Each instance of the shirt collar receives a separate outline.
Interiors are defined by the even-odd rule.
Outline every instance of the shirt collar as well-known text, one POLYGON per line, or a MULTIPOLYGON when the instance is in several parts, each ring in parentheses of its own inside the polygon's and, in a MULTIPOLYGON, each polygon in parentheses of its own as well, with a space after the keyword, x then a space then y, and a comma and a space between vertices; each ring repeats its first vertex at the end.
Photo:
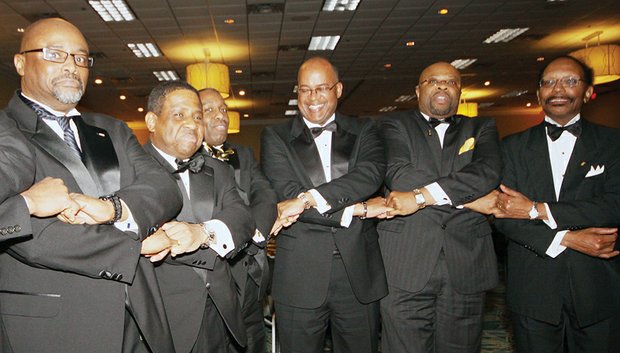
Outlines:
POLYGON ((164 152, 151 143, 154 148, 176 171, 177 167, 176 158, 164 152))
MULTIPOLYGON (((565 126, 568 126, 573 124, 580 120, 580 113, 579 113, 569 121, 565 126)), ((545 116, 545 121, 557 126, 561 126, 558 123, 549 117, 547 116, 545 116)))
POLYGON ((304 117, 302 117, 305 124, 310 130, 310 128, 321 127, 326 126, 326 125, 335 120, 335 113, 322 125, 314 123, 311 122, 304 117))
POLYGON ((43 108, 52 114, 56 116, 74 116, 81 115, 77 109, 75 107, 72 109, 66 114, 62 112, 55 110, 44 104, 28 96, 22 92, 20 92, 21 95, 27 99, 35 103, 43 108))

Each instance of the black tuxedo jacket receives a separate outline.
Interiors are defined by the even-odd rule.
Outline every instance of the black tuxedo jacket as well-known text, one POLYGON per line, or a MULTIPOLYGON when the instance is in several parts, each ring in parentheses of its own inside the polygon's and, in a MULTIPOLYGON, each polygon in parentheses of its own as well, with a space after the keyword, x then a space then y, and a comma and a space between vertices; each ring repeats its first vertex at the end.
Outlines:
POLYGON ((15 126, 15 122, 6 116, 4 112, 0 111, 0 227, 0 242, 28 239, 32 233, 28 216, 19 214, 24 208, 24 199, 18 194, 32 185, 34 178, 35 166, 33 156, 24 137, 15 126))
POLYGON ((378 225, 380 244, 390 285, 412 292, 417 292, 425 286, 434 268, 440 253, 443 249, 452 284, 456 290, 462 293, 476 293, 492 288, 497 284, 497 268, 490 227, 485 216, 457 206, 465 204, 485 195, 498 186, 502 167, 495 124, 492 119, 457 116, 446 132, 442 149, 436 132, 418 111, 393 113, 379 121, 385 143, 388 166, 385 183, 389 190, 408 191, 437 182, 451 199, 453 205, 429 206, 411 215, 383 221, 378 225))
MULTIPOLYGON (((207 296, 211 297, 226 325, 237 342, 244 347, 246 343, 246 335, 235 287, 227 260, 222 258, 212 249, 200 249, 194 252, 167 259, 156 267, 156 272, 161 288, 177 353, 190 352, 200 332, 207 296)), ((184 196, 183 209, 174 217, 179 222, 200 223, 211 220, 220 220, 229 228, 236 248, 225 257, 233 258, 242 250, 253 234, 255 226, 249 210, 244 204, 237 191, 231 169, 225 164, 217 160, 207 157, 202 171, 196 174, 190 173, 190 197, 188 197, 181 179, 177 176, 177 186, 184 196)), ((144 147, 166 170, 168 175, 172 175, 174 168, 156 151, 151 143, 147 142, 144 147)))
MULTIPOLYGON (((13 352, 121 352, 126 300, 131 307, 142 334, 154 352, 173 352, 167 320, 152 266, 147 259, 140 257, 141 240, 147 236, 150 230, 176 213, 181 205, 181 197, 174 182, 140 146, 128 127, 120 121, 104 115, 87 113, 76 121, 80 134, 83 162, 68 149, 66 144, 18 97, 17 93, 4 110, 5 114, 17 123, 18 128, 28 141, 36 165, 35 182, 49 176, 62 178, 70 191, 96 196, 117 191, 121 199, 126 203, 139 226, 139 234, 121 231, 112 225, 70 225, 62 223, 55 218, 30 218, 33 239, 11 245, 0 257, 0 311, 13 352)), ((20 214, 22 218, 29 213, 24 204, 20 214)))
POLYGON ((513 220, 496 220, 497 228, 509 238, 508 255, 507 300, 512 311, 546 322, 558 323, 560 319, 563 293, 570 291, 573 299, 579 325, 587 325, 620 313, 620 257, 607 260, 596 258, 568 249, 554 259, 546 255, 546 251, 558 231, 584 228, 594 226, 608 226, 617 227, 620 221, 620 134, 616 130, 589 123, 582 118, 582 133, 576 142, 561 187, 558 201, 555 195, 544 123, 504 139, 502 146, 505 169, 503 183, 519 191, 536 202, 547 202, 558 227, 554 231, 541 221, 513 220), (597 167, 605 167, 601 173, 590 172, 597 167))
POLYGON ((344 208, 367 199, 375 193, 382 184, 385 168, 383 150, 376 126, 373 121, 336 114, 337 131, 332 134, 332 149, 331 156, 332 181, 326 182, 318 151, 308 128, 299 116, 286 123, 267 127, 263 131, 261 146, 261 163, 264 173, 271 182, 279 200, 293 199, 302 192, 315 188, 332 207, 324 216, 313 209, 306 210, 292 226, 282 230, 278 236, 272 291, 274 299, 286 305, 305 308, 317 308, 324 302, 327 295, 333 252, 337 248, 340 252, 353 290, 358 300, 363 303, 369 303, 377 300, 388 294, 383 265, 377 241, 378 236, 373 222, 355 217, 348 228, 340 227, 340 221, 344 208))
MULTIPOLYGON (((226 142, 223 149, 232 149, 236 152, 229 157, 228 164, 232 167, 239 194, 250 209, 258 230, 267 239, 277 216, 277 197, 268 180, 261 171, 251 148, 226 142)), ((240 293, 240 302, 244 303, 246 283, 249 275, 259 287, 259 301, 263 297, 269 282, 269 269, 264 248, 266 241, 258 243, 252 242, 241 254, 230 261, 232 273, 240 293)))

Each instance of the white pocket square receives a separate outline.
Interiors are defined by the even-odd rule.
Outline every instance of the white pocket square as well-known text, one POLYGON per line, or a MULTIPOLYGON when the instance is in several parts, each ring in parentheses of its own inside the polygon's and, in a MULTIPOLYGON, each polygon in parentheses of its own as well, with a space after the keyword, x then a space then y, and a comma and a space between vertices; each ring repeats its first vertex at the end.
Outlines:
POLYGON ((605 169, 604 165, 598 165, 595 167, 596 166, 591 166, 590 170, 588 172, 585 177, 587 177, 586 178, 595 176, 603 173, 605 169))

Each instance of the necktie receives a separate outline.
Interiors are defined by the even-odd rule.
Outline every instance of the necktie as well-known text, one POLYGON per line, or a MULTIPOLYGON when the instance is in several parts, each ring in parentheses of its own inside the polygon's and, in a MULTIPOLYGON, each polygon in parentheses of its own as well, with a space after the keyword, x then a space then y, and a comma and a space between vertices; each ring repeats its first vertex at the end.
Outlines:
POLYGON ((225 150, 221 147, 216 147, 208 146, 208 149, 212 157, 224 162, 228 161, 230 156, 234 154, 235 152, 233 149, 229 148, 225 150))
POLYGON ((322 127, 316 127, 310 128, 310 132, 312 133, 313 138, 317 138, 323 131, 328 131, 335 132, 337 129, 337 125, 335 121, 333 121, 322 127))
POLYGON ((192 156, 188 161, 184 161, 177 159, 175 161, 178 167, 174 174, 184 172, 188 170, 193 173, 197 173, 201 172, 205 162, 205 157, 202 153, 198 152, 192 156))
POLYGON ((70 126, 70 122, 73 117, 61 116, 57 116, 49 112, 42 107, 32 101, 26 100, 26 102, 35 112, 38 117, 49 120, 54 120, 58 122, 63 131, 64 136, 64 140, 67 145, 71 151, 81 158, 81 151, 78 145, 73 131, 70 126))
POLYGON ((556 141, 561 135, 565 130, 572 134, 576 137, 579 137, 581 133, 581 125, 579 120, 575 123, 567 126, 558 126, 545 121, 545 125, 547 129, 547 133, 549 137, 550 137, 552 141, 556 141))

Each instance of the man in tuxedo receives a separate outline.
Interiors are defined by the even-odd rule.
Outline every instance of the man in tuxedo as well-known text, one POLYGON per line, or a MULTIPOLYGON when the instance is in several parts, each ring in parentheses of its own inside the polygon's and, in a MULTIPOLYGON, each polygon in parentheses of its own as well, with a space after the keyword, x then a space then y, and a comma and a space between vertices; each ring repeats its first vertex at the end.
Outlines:
POLYGON ((198 92, 187 83, 175 81, 161 83, 153 89, 148 100, 148 112, 145 119, 151 140, 145 144, 145 148, 177 182, 178 189, 183 195, 183 207, 173 220, 161 226, 165 233, 175 244, 169 249, 172 255, 155 268, 170 323, 176 353, 231 353, 227 330, 241 347, 247 343, 238 300, 228 261, 241 251, 252 236, 255 227, 249 210, 244 204, 237 191, 232 171, 226 164, 204 155, 201 150, 203 138, 202 108, 198 92))
POLYGON ((254 156, 252 149, 244 146, 227 142, 229 123, 226 104, 218 91, 210 88, 199 91, 203 110, 203 121, 205 130, 204 143, 209 155, 226 163, 232 167, 238 191, 246 206, 250 207, 256 228, 252 234, 252 242, 237 256, 229 261, 234 279, 237 285, 247 337, 247 349, 237 351, 251 353, 264 353, 266 348, 266 342, 263 318, 263 309, 262 305, 266 288, 270 279, 268 265, 265 252, 266 239, 277 216, 276 195, 269 182, 263 174, 254 156))
POLYGON ((383 212, 382 205, 366 204, 361 203, 377 191, 382 183, 385 169, 383 150, 376 126, 372 120, 353 118, 335 112, 343 88, 336 69, 326 58, 314 57, 302 63, 298 73, 298 106, 301 114, 286 123, 267 127, 263 132, 261 146, 261 164, 278 197, 278 218, 273 230, 278 236, 272 287, 279 336, 282 352, 322 352, 326 330, 330 325, 334 352, 370 353, 378 351, 378 300, 387 294, 384 270, 374 223, 361 218, 383 212))
POLYGON ((498 186, 502 168, 495 124, 493 120, 456 115, 461 89, 461 80, 459 71, 446 62, 438 62, 422 70, 416 90, 420 110, 395 113, 381 120, 381 126, 388 163, 385 181, 389 194, 386 203, 396 209, 388 214, 393 218, 379 223, 380 244, 388 279, 389 295, 381 301, 382 333, 382 353, 424 352, 480 352, 485 292, 497 284, 497 267, 491 235, 491 229, 484 216, 470 209, 477 206, 474 202, 498 186))
MULTIPOLYGON (((143 150, 125 123, 107 116, 91 113, 80 114, 75 108, 85 89, 92 60, 89 56, 86 40, 75 26, 62 19, 53 18, 35 22, 24 32, 20 52, 14 56, 15 67, 21 78, 21 88, 3 110, 26 138, 35 166, 34 182, 49 181, 46 177, 54 177, 59 190, 59 200, 44 198, 55 196, 39 192, 26 193, 13 212, 22 215, 34 214, 26 221, 30 223, 32 239, 12 244, 0 257, 0 308, 7 341, 3 343, 5 352, 173 352, 169 328, 152 266, 140 253, 151 228, 174 215, 181 205, 181 198, 171 177, 160 172, 160 167, 143 150), (62 210, 59 219, 44 217, 62 210), (62 184, 72 193, 70 202, 62 184)), ((150 251, 157 252, 159 248, 151 246, 150 251)))
POLYGON ((504 139, 502 146, 505 168, 501 195, 498 196, 496 216, 508 219, 498 219, 496 225, 508 238, 507 303, 513 313, 513 328, 517 351, 525 353, 617 352, 620 345, 620 261, 617 248, 617 226, 620 220, 620 135, 617 130, 604 127, 586 121, 581 114, 582 105, 588 102, 593 92, 593 74, 590 68, 573 57, 563 56, 549 62, 539 76, 538 100, 545 114, 544 121, 538 125, 504 139))

